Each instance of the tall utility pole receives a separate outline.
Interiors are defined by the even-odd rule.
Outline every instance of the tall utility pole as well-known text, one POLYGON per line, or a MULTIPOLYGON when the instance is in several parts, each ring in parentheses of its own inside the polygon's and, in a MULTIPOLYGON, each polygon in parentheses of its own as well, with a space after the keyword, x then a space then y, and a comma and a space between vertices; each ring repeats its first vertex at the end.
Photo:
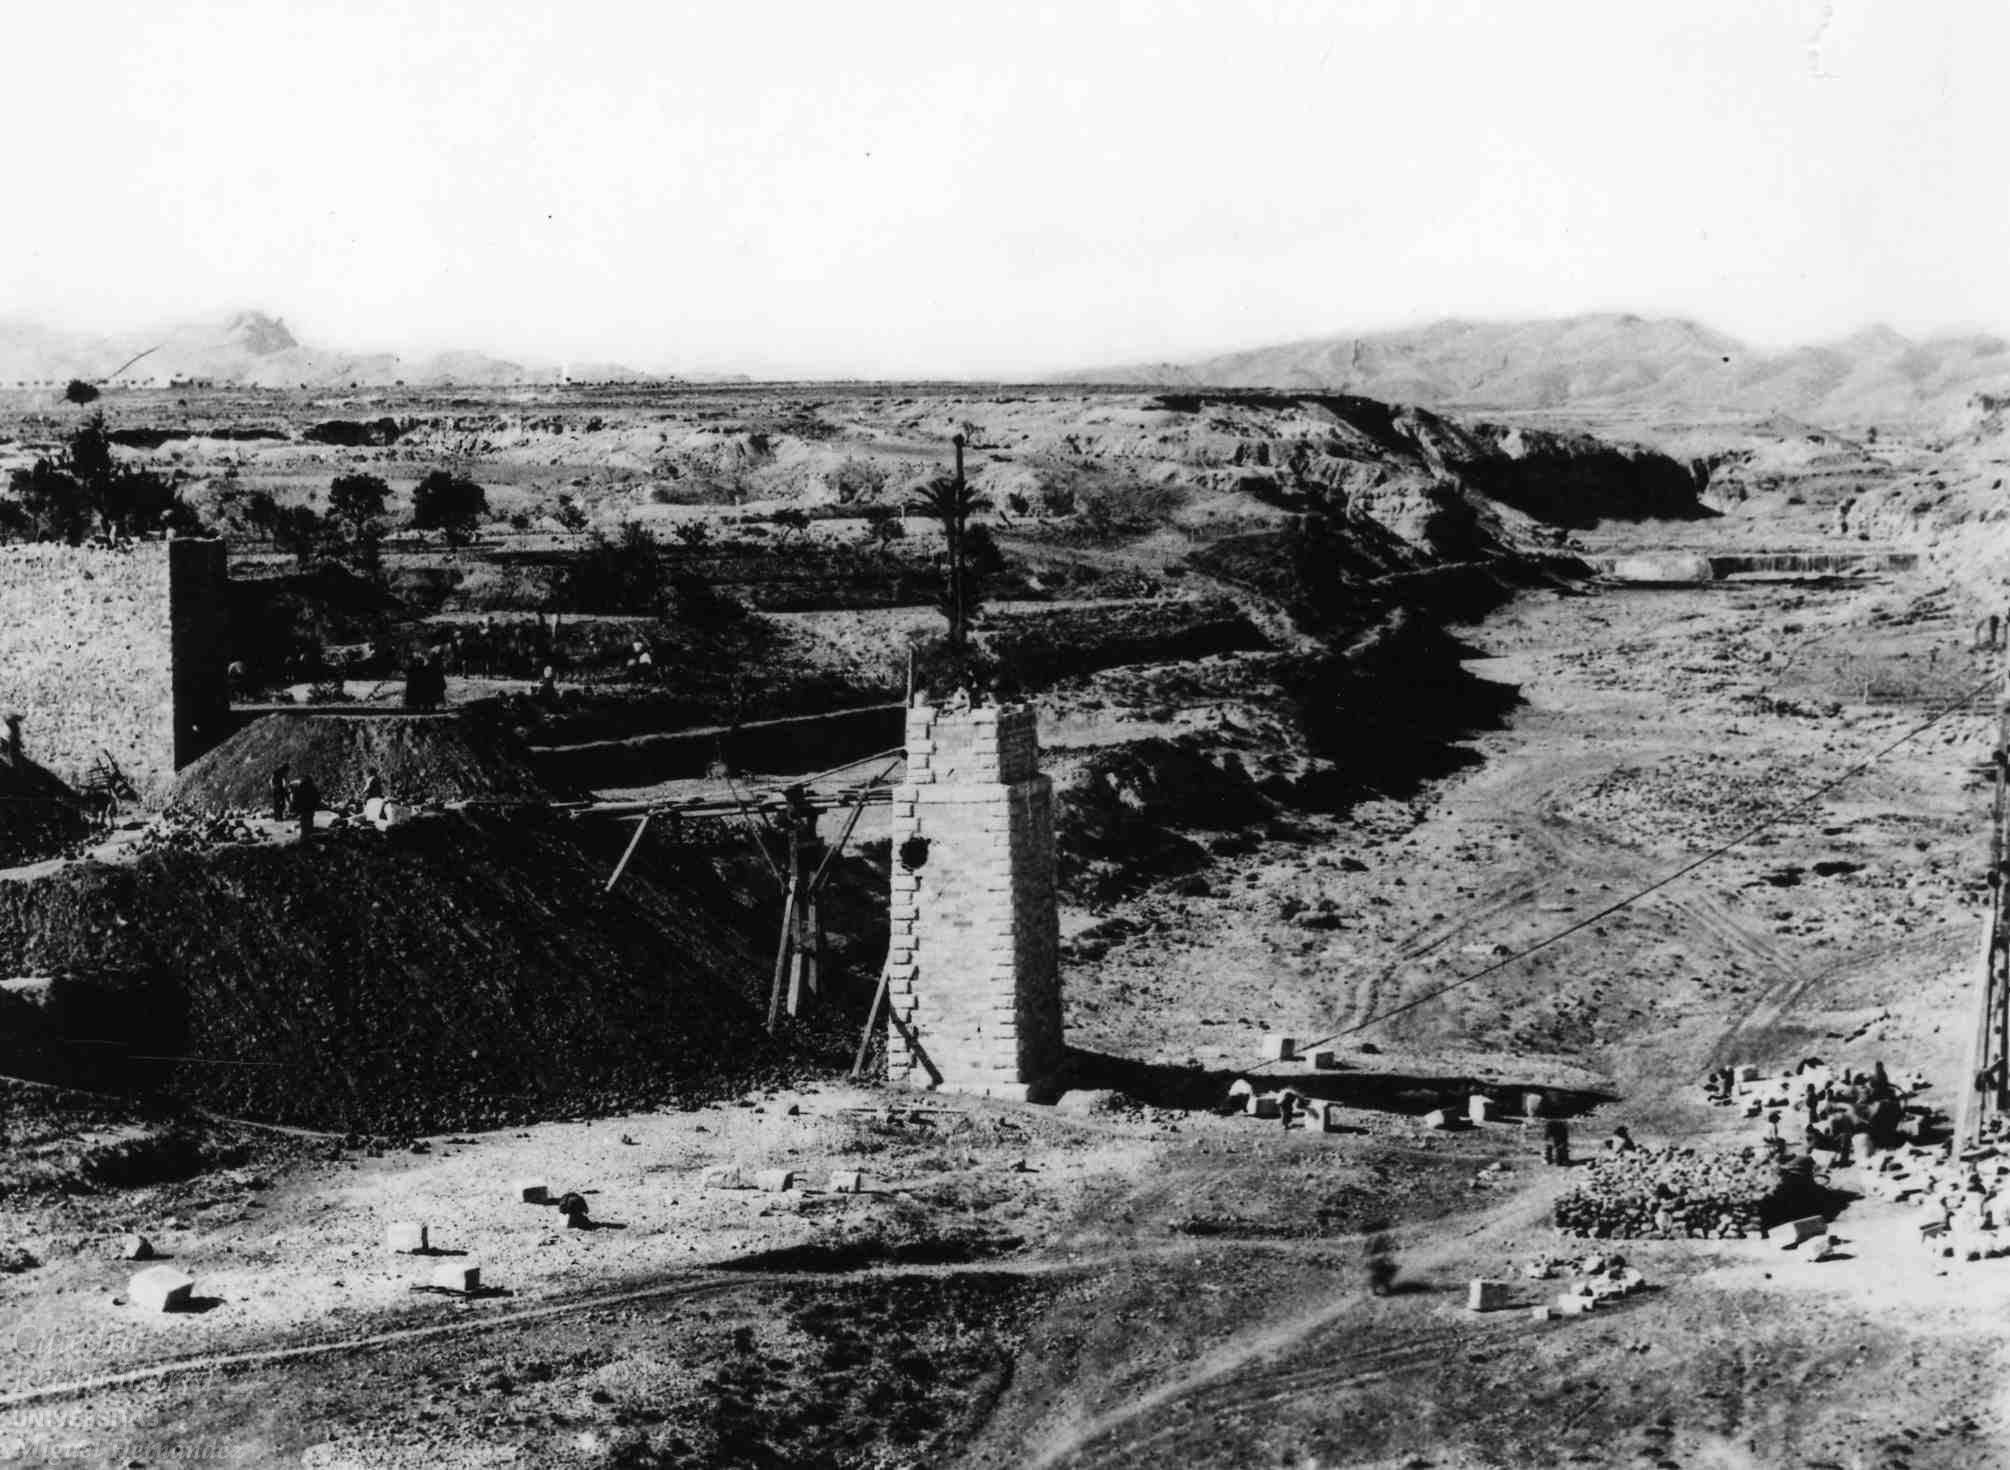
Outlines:
POLYGON ((1993 789, 1987 882, 1989 894, 1985 911, 1976 985, 1976 1011, 1956 1119, 1956 1148, 1965 1148, 1978 1141, 1984 1118, 2004 1112, 2010 1104, 2010 953, 2006 919, 2010 917, 2010 894, 2006 894, 2006 852, 2010 852, 2010 836, 2004 829, 2010 810, 2010 703, 2002 690, 1997 695, 1998 736, 1992 753, 1993 789))
POLYGON ((953 436, 955 463, 953 497, 953 513, 947 528, 949 536, 948 555, 949 559, 950 641, 953 648, 961 650, 965 636, 964 619, 965 615, 963 542, 967 512, 967 491, 964 462, 965 436, 959 432, 953 436))

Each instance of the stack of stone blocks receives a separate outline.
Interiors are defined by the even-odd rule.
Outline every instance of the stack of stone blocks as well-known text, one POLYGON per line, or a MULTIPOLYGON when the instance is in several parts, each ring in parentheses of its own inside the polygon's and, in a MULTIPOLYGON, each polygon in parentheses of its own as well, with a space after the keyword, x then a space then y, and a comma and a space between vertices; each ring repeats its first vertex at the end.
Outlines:
POLYGON ((1017 706, 952 709, 921 704, 907 711, 906 776, 891 798, 892 887, 888 985, 891 1010, 901 1023, 888 1031, 889 1077, 896 1081, 1020 1099, 1052 1090, 1063 1061, 1052 785, 1041 773, 1034 711, 1017 706))

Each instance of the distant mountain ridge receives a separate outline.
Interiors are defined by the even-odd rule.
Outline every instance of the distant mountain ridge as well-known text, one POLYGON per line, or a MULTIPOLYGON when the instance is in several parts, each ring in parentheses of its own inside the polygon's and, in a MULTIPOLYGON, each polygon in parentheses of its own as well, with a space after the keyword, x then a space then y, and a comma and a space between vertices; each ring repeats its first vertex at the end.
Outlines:
POLYGON ((1978 391, 2010 392, 2010 341, 1983 333, 1913 341, 1885 326, 1872 327, 1831 342, 1766 353, 1690 320, 1596 313, 1568 318, 1510 322, 1447 320, 1416 329, 1311 339, 1177 363, 1122 366, 1061 374, 1057 382, 1340 392, 1453 409, 1661 409, 1689 412, 1785 413, 1819 422, 1943 421, 1978 391))
POLYGON ((52 383, 59 386, 74 378, 100 384, 138 353, 148 354, 118 375, 117 382, 141 385, 193 380, 272 388, 409 385, 486 387, 578 381, 650 381, 656 377, 614 363, 585 362, 560 365, 526 363, 470 351, 450 351, 410 358, 391 353, 348 353, 302 345, 277 315, 244 309, 217 321, 193 322, 133 333, 97 334, 64 331, 28 321, 0 319, 0 386, 52 383))

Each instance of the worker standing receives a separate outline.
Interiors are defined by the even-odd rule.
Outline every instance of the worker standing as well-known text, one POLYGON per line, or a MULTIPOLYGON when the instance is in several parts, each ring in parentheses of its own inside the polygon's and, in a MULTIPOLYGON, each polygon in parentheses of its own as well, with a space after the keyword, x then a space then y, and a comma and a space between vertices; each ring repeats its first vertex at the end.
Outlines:
POLYGON ((275 768, 272 774, 270 788, 272 820, 283 822, 288 817, 290 808, 290 792, 289 767, 283 763, 275 768))
POLYGON ((1544 1126, 1544 1161, 1549 1164, 1567 1167, 1570 1163, 1569 1129, 1566 1121, 1560 1118, 1552 1118, 1544 1126))
POLYGON ((294 813, 300 821, 300 840, 304 842, 311 838, 315 817, 320 801, 320 793, 310 776, 303 775, 293 786, 294 813))

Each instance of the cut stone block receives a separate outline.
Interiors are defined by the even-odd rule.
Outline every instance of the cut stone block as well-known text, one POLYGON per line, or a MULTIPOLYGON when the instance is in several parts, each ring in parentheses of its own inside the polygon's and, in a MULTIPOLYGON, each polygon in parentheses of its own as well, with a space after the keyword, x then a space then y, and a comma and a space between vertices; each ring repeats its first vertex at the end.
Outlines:
POLYGON ((1311 1056, 1311 1065, 1318 1070, 1329 1070, 1338 1069, 1339 1063, 1337 1053, 1331 1049, 1315 1051, 1311 1056))
POLYGON ((1543 1115, 1543 1094, 1539 1091, 1530 1090, 1523 1092, 1521 1100, 1522 1113, 1525 1118, 1537 1118, 1543 1115))
POLYGON ((522 1202, 537 1204, 545 1204, 549 1202, 549 1192, 547 1184, 543 1180, 526 1179, 517 1181, 513 1187, 522 1202))
POLYGON ((407 1253, 423 1252, 429 1248, 429 1229, 423 1222, 399 1221, 390 1224, 387 1229, 387 1246, 392 1252, 407 1253))
POLYGON ((1255 1090, 1252 1083, 1247 1078, 1239 1078, 1230 1084, 1227 1095, 1231 1102, 1236 1102, 1254 1095, 1255 1090))
POLYGON ((1551 1320, 1554 1314, 1551 1305, 1536 1305, 1529 1310, 1532 1319, 1539 1322, 1551 1320))
POLYGON ((1344 1131, 1343 1111, 1339 1103, 1325 1103, 1321 1109, 1322 1130, 1330 1133, 1344 1131))
POLYGON ((1510 1288, 1506 1283, 1481 1279, 1474 1279, 1469 1282, 1467 1309, 1476 1312, 1497 1310, 1510 1304, 1510 1288))
POLYGON ((481 1269, 479 1265, 458 1261, 439 1264, 432 1273, 431 1284, 437 1288, 469 1295, 479 1290, 481 1283, 481 1269))
POLYGON ((796 1176, 794 1171, 783 1169, 761 1170, 755 1177, 755 1184, 758 1189, 771 1192, 781 1192, 791 1190, 796 1185, 796 1176))
POLYGON ((1286 1035, 1275 1033, 1266 1033, 1262 1039, 1262 1054, 1266 1061, 1286 1061, 1294 1059, 1296 1055, 1296 1044, 1294 1039, 1286 1035))
POLYGON ((151 1245, 145 1236, 133 1232, 120 1236, 116 1247, 119 1258, 129 1260, 146 1260, 152 1258, 153 1252, 151 1245))
POLYGON ((1786 1222, 1776 1226, 1767 1234, 1769 1239, 1788 1248, 1796 1247, 1804 1241, 1827 1235, 1827 1222, 1822 1216, 1814 1215, 1786 1222))
POLYGON ((830 1177, 828 1185, 829 1192, 838 1193, 858 1193, 863 1192, 862 1174, 857 1171, 834 1171, 830 1177))
POLYGON ((724 1164, 706 1167, 701 1174, 701 1187, 709 1189, 740 1189, 748 1187, 741 1170, 737 1165, 724 1164))
POLYGON ((1491 1098, 1483 1094, 1472 1094, 1468 1100, 1468 1119, 1476 1125, 1483 1125, 1490 1121, 1494 1104, 1491 1098))
POLYGON ((1745 1065, 1738 1068, 1737 1077, 1740 1082, 1750 1083, 1760 1081, 1760 1069, 1755 1065, 1745 1065))
POLYGON ((128 1291, 129 1300, 143 1310, 163 1312, 181 1310, 188 1305, 194 1283, 191 1277, 171 1266, 163 1264, 148 1268, 131 1278, 128 1291))
POLYGON ((1450 1118, 1444 1110, 1434 1110, 1424 1115, 1422 1121, 1425 1128, 1433 1130, 1446 1130, 1450 1124, 1450 1118))
POLYGON ((1595 1298, 1565 1294, 1556 1298, 1553 1304, 1556 1313, 1563 1316, 1583 1315, 1592 1311, 1595 1305, 1595 1298))
POLYGON ((1245 1109, 1248 1116, 1266 1119, 1280 1117, 1281 1107, 1278 1097, 1272 1095, 1260 1095, 1252 1094, 1247 1100, 1245 1109))

